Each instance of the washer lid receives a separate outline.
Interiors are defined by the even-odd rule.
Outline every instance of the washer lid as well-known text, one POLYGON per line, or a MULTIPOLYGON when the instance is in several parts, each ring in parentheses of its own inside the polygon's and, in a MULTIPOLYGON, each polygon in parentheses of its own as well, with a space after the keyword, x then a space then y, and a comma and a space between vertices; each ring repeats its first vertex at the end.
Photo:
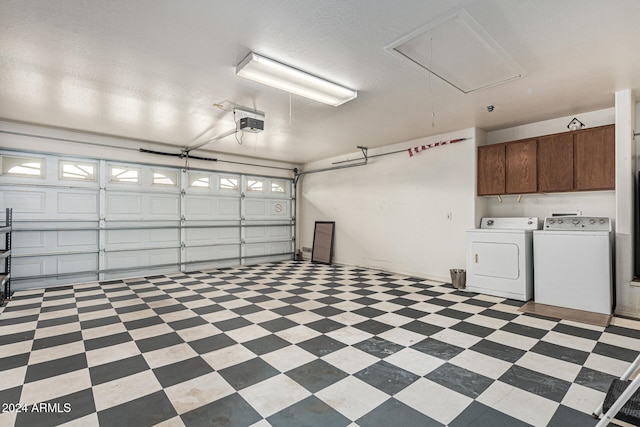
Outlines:
POLYGON ((505 218, 487 217, 481 219, 480 228, 483 229, 506 229, 529 230, 539 230, 539 222, 537 217, 515 217, 505 218))

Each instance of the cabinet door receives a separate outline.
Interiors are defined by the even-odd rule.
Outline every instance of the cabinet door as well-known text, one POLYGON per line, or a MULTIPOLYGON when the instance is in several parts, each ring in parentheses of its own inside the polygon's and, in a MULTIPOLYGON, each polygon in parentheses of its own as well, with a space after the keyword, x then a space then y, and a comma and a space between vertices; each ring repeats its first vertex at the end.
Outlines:
POLYGON ((573 134, 568 133, 538 138, 538 191, 543 192, 570 191, 573 190, 574 150, 573 141, 573 134))
POLYGON ((614 126, 608 126, 583 131, 575 135, 575 190, 594 190, 615 189, 615 130, 614 126))
POLYGON ((478 195, 493 195, 505 193, 505 147, 502 143, 497 145, 493 145, 478 147, 478 152, 477 191, 478 195))
POLYGON ((537 189, 537 162, 536 158, 537 146, 537 139, 530 139, 506 144, 506 194, 536 193, 537 189))

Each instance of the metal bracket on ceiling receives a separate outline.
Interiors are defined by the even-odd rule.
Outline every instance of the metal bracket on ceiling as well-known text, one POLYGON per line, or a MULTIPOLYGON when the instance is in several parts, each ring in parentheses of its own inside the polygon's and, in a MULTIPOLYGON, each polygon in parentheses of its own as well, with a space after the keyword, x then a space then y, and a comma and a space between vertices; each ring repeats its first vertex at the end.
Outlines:
POLYGON ((357 158, 359 159, 350 159, 339 161, 333 162, 332 164, 334 165, 346 163, 357 162, 355 161, 361 162, 357 165, 366 165, 368 162, 368 147, 360 146, 355 147, 359 149, 362 151, 362 152, 364 160, 364 162, 362 162, 363 159, 357 158))

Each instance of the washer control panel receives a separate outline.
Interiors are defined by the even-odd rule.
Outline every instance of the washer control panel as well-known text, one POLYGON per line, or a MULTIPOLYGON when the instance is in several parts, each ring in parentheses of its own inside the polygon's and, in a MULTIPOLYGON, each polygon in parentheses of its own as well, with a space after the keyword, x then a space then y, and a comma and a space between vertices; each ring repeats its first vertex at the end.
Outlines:
POLYGON ((583 231, 612 231, 611 222, 610 217, 596 217, 574 216, 561 216, 557 217, 549 217, 545 218, 543 230, 583 231))

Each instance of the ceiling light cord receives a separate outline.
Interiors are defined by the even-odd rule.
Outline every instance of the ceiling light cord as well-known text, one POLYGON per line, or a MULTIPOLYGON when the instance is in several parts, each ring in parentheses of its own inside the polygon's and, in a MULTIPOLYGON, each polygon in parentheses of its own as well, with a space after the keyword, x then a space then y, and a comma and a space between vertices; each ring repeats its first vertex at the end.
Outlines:
POLYGON ((234 116, 234 123, 236 123, 236 131, 234 132, 234 136, 236 140, 236 142, 240 145, 242 145, 243 141, 242 139, 244 134, 245 133, 241 132, 241 136, 239 140, 238 135, 237 125, 238 121, 236 119, 236 111, 234 108, 233 112, 234 116))
MULTIPOLYGON (((428 84, 429 94, 431 105, 431 126, 435 128, 435 111, 433 93, 431 79, 432 74, 429 70, 428 77, 428 84)), ((433 42, 433 36, 430 39, 431 44, 429 64, 429 69, 432 69, 433 47, 434 43, 433 42)))

